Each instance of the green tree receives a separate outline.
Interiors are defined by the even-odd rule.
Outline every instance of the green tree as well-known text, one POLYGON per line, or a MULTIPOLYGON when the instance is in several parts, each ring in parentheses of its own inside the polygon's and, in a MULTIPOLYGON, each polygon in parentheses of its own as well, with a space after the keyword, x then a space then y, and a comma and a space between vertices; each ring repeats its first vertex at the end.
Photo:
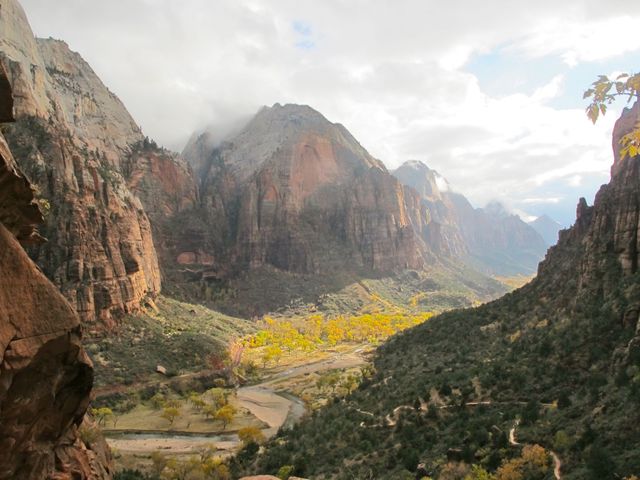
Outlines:
POLYGON ((567 433, 563 430, 560 430, 555 433, 554 439, 553 446, 555 450, 562 452, 567 450, 571 445, 571 440, 567 433))
POLYGON ((176 407, 170 406, 166 406, 168 407, 164 407, 161 417, 169 421, 170 425, 173 425, 174 422, 181 414, 180 410, 176 407))
POLYGON ((470 473, 465 476, 464 480, 495 480, 495 476, 489 473, 485 469, 478 465, 473 465, 470 473))
POLYGON ((110 408, 106 407, 102 407, 98 408, 93 408, 91 411, 92 415, 97 419, 99 425, 105 425, 107 418, 113 417, 113 412, 110 408))
POLYGON ((166 456, 162 453, 158 451, 153 451, 150 456, 152 462, 153 470, 154 474, 159 478, 167 464, 167 460, 166 456))
POLYGON ((251 443, 261 444, 265 441, 265 437, 261 430, 256 427, 249 426, 239 429, 238 434, 239 438, 243 444, 245 446, 251 443))
POLYGON ((615 465, 608 451, 600 445, 594 444, 588 449, 587 454, 586 463, 593 480, 607 480, 615 478, 615 465))
POLYGON ((282 480, 287 480, 292 475, 294 470, 294 466, 290 465, 284 465, 278 470, 277 477, 282 480))
POLYGON ((164 405, 165 398, 163 394, 159 392, 158 392, 149 399, 151 407, 155 410, 157 410, 161 409, 164 405))
POLYGON ((216 413, 218 409, 213 405, 206 405, 203 409, 202 411, 205 416, 205 418, 215 417, 216 413))
POLYGON ((227 425, 232 421, 236 412, 235 408, 230 405, 225 405, 217 410, 215 414, 215 419, 221 421, 223 424, 223 430, 226 429, 227 425))

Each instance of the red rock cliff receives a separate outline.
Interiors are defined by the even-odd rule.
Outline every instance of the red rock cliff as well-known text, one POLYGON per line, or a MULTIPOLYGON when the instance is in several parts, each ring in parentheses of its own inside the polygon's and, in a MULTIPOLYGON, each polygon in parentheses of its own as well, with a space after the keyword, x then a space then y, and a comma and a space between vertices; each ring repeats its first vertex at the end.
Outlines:
POLYGON ((110 326, 124 313, 136 311, 147 296, 154 297, 160 291, 160 274, 149 220, 138 197, 131 192, 123 175, 123 164, 130 154, 130 146, 144 140, 141 132, 120 101, 102 83, 83 59, 63 42, 34 38, 22 9, 15 0, 2 0, 0 11, 0 58, 8 68, 9 80, 14 88, 16 124, 7 130, 7 139, 22 168, 36 185, 42 205, 49 207, 42 233, 50 240, 46 244, 30 249, 30 253, 45 273, 64 293, 84 320, 110 326))
MULTIPOLYGON (((36 480, 53 478, 110 479, 110 459, 107 446, 98 437, 90 446, 79 439, 78 430, 88 406, 93 379, 93 368, 81 345, 80 321, 72 307, 29 258, 18 241, 31 242, 40 240, 34 228, 43 220, 30 185, 15 163, 4 139, 0 133, 0 480, 36 480)), ((12 99, 5 72, 0 67, 0 122, 10 120, 12 99)))
POLYGON ((187 158, 198 168, 202 183, 201 198, 207 221, 216 231, 206 237, 216 240, 206 248, 214 260, 232 261, 240 269, 271 265, 283 270, 305 273, 317 273, 356 268, 385 271, 401 268, 420 268, 424 261, 424 246, 414 231, 412 222, 423 213, 399 182, 388 173, 382 163, 372 157, 343 126, 331 123, 316 111, 307 106, 277 105, 263 108, 238 135, 214 149, 204 147, 206 136, 196 137, 184 151, 187 156, 199 151, 198 158, 187 158))

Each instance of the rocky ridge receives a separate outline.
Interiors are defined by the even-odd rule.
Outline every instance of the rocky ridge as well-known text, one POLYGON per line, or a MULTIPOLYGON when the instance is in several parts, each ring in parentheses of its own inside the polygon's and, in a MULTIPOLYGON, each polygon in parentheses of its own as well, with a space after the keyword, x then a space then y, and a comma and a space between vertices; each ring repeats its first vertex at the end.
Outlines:
POLYGON ((304 273, 318 273, 332 269, 357 268, 385 271, 401 268, 420 268, 424 261, 426 249, 414 232, 413 222, 428 223, 428 213, 420 204, 415 193, 403 188, 386 170, 383 164, 371 156, 341 125, 332 123, 308 106, 276 104, 262 109, 241 132, 214 148, 208 148, 206 135, 195 136, 183 153, 200 175, 201 198, 214 241, 209 247, 201 247, 215 263, 221 257, 242 269, 270 265, 283 270, 304 273))
MULTIPOLYGON (((16 164, 1 133, 0 136, 0 479, 22 480, 53 478, 111 479, 110 453, 103 440, 97 436, 88 443, 81 441, 78 432, 88 406, 93 379, 92 365, 81 345, 80 320, 71 306, 29 258, 19 242, 30 243, 43 240, 37 235, 36 227, 43 219, 30 185, 16 164)), ((5 72, 0 65, 0 122, 10 121, 13 101, 5 72)))
POLYGON ((482 272, 499 275, 534 274, 539 261, 543 258, 547 248, 544 240, 536 231, 517 216, 507 212, 502 205, 494 202, 483 208, 474 208, 464 195, 453 191, 443 177, 420 161, 407 161, 392 173, 404 184, 412 187, 420 193, 422 202, 431 213, 433 221, 426 225, 422 233, 424 239, 436 248, 439 253, 452 257, 465 259, 472 266, 482 272))
POLYGON ((160 291, 160 272, 153 242, 150 222, 138 197, 130 191, 123 175, 123 165, 131 153, 131 146, 144 141, 143 135, 120 101, 105 87, 86 62, 62 41, 34 38, 23 10, 15 0, 2 0, 0 6, 0 60, 5 64, 14 93, 16 124, 7 129, 6 137, 22 168, 38 188, 38 198, 48 211, 42 232, 50 241, 30 249, 30 254, 72 303, 85 321, 109 327, 124 313, 137 311, 147 297, 152 298, 160 291))

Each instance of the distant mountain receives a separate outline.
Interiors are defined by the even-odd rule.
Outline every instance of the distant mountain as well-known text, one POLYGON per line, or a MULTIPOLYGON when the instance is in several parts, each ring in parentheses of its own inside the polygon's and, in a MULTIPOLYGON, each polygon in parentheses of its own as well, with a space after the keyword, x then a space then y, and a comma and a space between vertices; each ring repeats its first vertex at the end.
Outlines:
MULTIPOLYGON (((298 292, 311 284, 309 302, 326 292, 366 276, 394 275, 407 269, 425 273, 425 266, 458 278, 468 291, 479 292, 484 300, 501 291, 501 286, 481 274, 474 273, 478 281, 470 281, 467 266, 452 265, 467 252, 458 232, 412 188, 405 187, 340 124, 333 123, 307 105, 265 106, 240 130, 214 146, 206 132, 193 135, 182 156, 159 147, 145 136, 120 100, 103 83, 83 58, 62 41, 34 37, 22 8, 15 0, 3 0, 0 18, 0 60, 7 68, 8 79, 14 89, 16 122, 6 129, 6 138, 23 170, 38 188, 42 203, 51 206, 41 231, 50 241, 29 248, 30 255, 73 305, 92 332, 117 327, 125 315, 138 313, 164 289, 168 292, 197 301, 219 299, 232 308, 250 304, 256 307, 242 313, 261 313, 304 296, 298 292), (263 292, 275 274, 284 274, 297 283, 277 290, 287 300, 263 292), (253 273, 265 275, 255 282, 237 279, 253 273), (240 288, 249 293, 239 299, 240 288)), ((447 187, 441 177, 434 178, 434 194, 447 187)), ((478 299, 470 292, 468 302, 478 299)))
POLYGON ((421 233, 424 240, 436 253, 458 259, 462 259, 470 255, 469 246, 464 238, 456 217, 455 208, 452 201, 449 185, 445 178, 419 161, 412 160, 405 163, 391 173, 403 184, 412 188, 420 194, 421 201, 429 213, 429 222, 424 223, 421 233))
POLYGON ((562 225, 555 221, 545 214, 540 216, 533 221, 529 223, 543 238, 549 246, 557 244, 559 231, 562 229, 562 225))
MULTIPOLYGON (((197 176, 199 185, 199 205, 193 212, 176 216, 162 243, 172 246, 173 265, 166 265, 166 279, 181 287, 198 278, 208 283, 225 283, 230 279, 250 276, 242 284, 261 284, 256 292, 264 292, 264 280, 284 273, 297 282, 307 279, 303 285, 283 287, 277 295, 252 295, 251 303, 262 312, 279 296, 315 285, 324 278, 330 291, 354 278, 392 276, 404 270, 435 271, 452 281, 455 276, 470 297, 490 298, 501 290, 499 284, 462 264, 459 258, 467 253, 459 232, 440 218, 438 198, 427 199, 413 188, 404 186, 341 125, 330 121, 308 105, 275 105, 261 109, 239 132, 213 146, 208 132, 193 135, 183 152, 197 176), (185 268, 190 280, 184 281, 185 268)), ((446 188, 443 178, 433 176, 432 195, 446 188)))
POLYGON ((438 244, 431 238, 434 231, 438 230, 446 246, 439 249, 440 252, 464 258, 475 268, 487 273, 500 275, 533 274, 546 252, 547 246, 539 234, 517 216, 507 211, 503 205, 494 201, 483 208, 474 208, 464 195, 452 191, 447 181, 439 174, 420 161, 413 160, 405 163, 392 173, 404 184, 412 187, 420 193, 423 202, 429 211, 432 221, 425 226, 423 236, 429 244, 438 244))
POLYGON ((335 269, 358 268, 387 271, 397 268, 420 268, 425 262, 423 244, 412 227, 427 220, 416 192, 404 189, 379 160, 372 157, 342 125, 332 123, 307 105, 276 105, 261 109, 241 132, 214 148, 207 148, 205 135, 196 136, 183 152, 200 177, 202 203, 213 206, 206 211, 208 225, 214 236, 208 253, 217 262, 223 260, 229 268, 244 269, 270 265, 284 270, 303 273, 320 273, 335 269))

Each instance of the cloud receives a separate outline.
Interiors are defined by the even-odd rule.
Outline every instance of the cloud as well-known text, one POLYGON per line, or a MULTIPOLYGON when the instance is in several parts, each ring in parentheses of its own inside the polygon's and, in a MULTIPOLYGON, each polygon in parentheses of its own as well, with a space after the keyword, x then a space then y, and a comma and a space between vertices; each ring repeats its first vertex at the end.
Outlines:
MULTIPOLYGON (((553 18, 546 21, 533 33, 517 42, 511 47, 514 51, 533 57, 540 57, 552 55, 559 55, 568 66, 576 66, 579 62, 604 60, 614 55, 618 56, 640 49, 640 39, 636 33, 638 18, 627 15, 622 15, 610 18, 599 18, 568 22, 564 19, 553 18)), ((638 8, 634 7, 637 15, 638 8)))
POLYGON ((562 197, 542 197, 540 198, 526 198, 522 200, 522 203, 529 204, 537 204, 550 203, 555 204, 559 203, 562 199, 562 197))
POLYGON ((586 195, 594 182, 574 180, 605 177, 611 162, 610 133, 619 108, 615 108, 594 127, 585 118, 579 92, 575 100, 566 100, 567 89, 584 88, 594 79, 591 70, 575 84, 576 65, 618 59, 603 72, 629 69, 622 55, 640 51, 640 41, 635 28, 640 18, 640 2, 610 0, 604 9, 601 0, 542 0, 527 3, 499 0, 493 2, 417 0, 398 2, 354 0, 272 0, 180 0, 56 0, 21 0, 37 35, 63 38, 88 61, 113 92, 117 93, 148 135, 179 151, 193 132, 210 124, 218 139, 266 103, 304 103, 315 107, 331 120, 344 124, 372 154, 392 168, 410 157, 424 160, 479 206, 494 198, 513 206, 525 207, 523 199, 547 196, 575 204, 570 195, 586 195), (508 70, 510 57, 520 59, 518 76, 536 78, 535 88, 521 88, 516 77, 510 91, 484 92, 470 60, 488 61, 502 58, 501 70, 508 70), (555 107, 557 99, 563 99, 565 108, 555 107))

